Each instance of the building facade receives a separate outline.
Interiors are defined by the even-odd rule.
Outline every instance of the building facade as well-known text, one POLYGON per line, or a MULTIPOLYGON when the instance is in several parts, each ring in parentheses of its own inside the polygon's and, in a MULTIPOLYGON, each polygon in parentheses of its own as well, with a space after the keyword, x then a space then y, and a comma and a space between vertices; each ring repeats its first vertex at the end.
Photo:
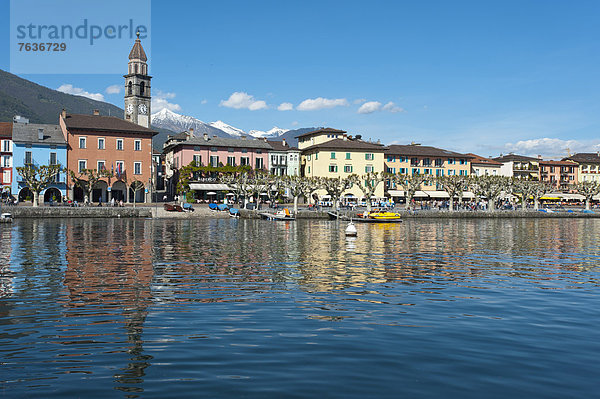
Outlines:
POLYGON ((556 190, 565 191, 569 191, 578 181, 578 166, 576 163, 568 161, 539 161, 540 181, 548 183, 556 190))
POLYGON ((600 153, 579 153, 563 159, 563 161, 567 161, 572 162, 576 164, 578 169, 577 174, 577 181, 580 182, 587 181, 591 181, 600 182, 600 153))
MULTIPOLYGON (((68 168, 78 174, 84 169, 106 170, 113 172, 113 177, 103 179, 97 183, 92 192, 91 202, 114 200, 128 202, 148 202, 152 182, 152 138, 156 132, 128 121, 109 116, 101 116, 96 111, 94 115, 67 114, 64 110, 60 117, 60 125, 69 149, 68 168), (130 189, 132 184, 137 181, 145 187, 135 193, 130 189)), ((67 179, 69 199, 83 201, 83 194, 75 185, 69 176, 67 179)))
POLYGON ((13 163, 12 156, 13 152, 12 131, 13 124, 9 122, 0 122, 0 193, 4 196, 10 195, 12 189, 13 167, 13 163))
MULTIPOLYGON (((301 152, 300 169, 302 176, 311 177, 328 177, 335 178, 356 175, 360 176, 372 172, 380 173, 384 172, 384 155, 386 148, 379 144, 361 141, 360 136, 354 137, 347 135, 345 131, 327 128, 306 133, 298 137, 301 152)), ((345 195, 360 198, 365 194, 356 185, 345 192, 345 195)), ((380 198, 384 197, 384 185, 380 183, 374 195, 380 198)), ((326 196, 325 190, 320 190, 316 193, 322 197, 326 196)))
POLYGON ((268 155, 269 163, 269 170, 272 175, 283 176, 287 175, 292 176, 299 176, 300 172, 300 152, 299 148, 291 147, 284 138, 282 141, 266 141, 272 148, 268 155))
POLYGON ((16 168, 31 165, 59 165, 63 167, 52 183, 47 186, 40 194, 39 203, 46 203, 51 201, 60 202, 66 195, 66 172, 64 168, 67 164, 67 144, 59 126, 55 125, 42 124, 14 123, 12 131, 13 137, 13 155, 14 177, 12 183, 12 194, 18 197, 19 201, 24 201, 32 198, 32 194, 27 184, 18 173, 16 168))
POLYGON ((478 176, 498 176, 502 175, 501 172, 502 163, 494 160, 490 158, 485 158, 472 153, 465 154, 471 157, 471 175, 478 176))
POLYGON ((500 172, 502 176, 513 177, 520 179, 538 181, 540 180, 539 165, 540 158, 536 158, 513 154, 509 154, 491 159, 503 164, 501 167, 500 172))

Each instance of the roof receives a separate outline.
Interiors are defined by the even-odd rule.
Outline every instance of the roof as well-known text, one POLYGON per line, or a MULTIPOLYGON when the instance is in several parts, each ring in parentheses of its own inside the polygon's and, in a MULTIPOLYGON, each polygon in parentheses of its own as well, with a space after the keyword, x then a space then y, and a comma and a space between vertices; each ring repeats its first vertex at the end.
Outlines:
POLYGON ((65 124, 68 129, 94 131, 126 133, 150 134, 153 136, 159 133, 155 131, 141 126, 132 122, 112 116, 91 115, 79 114, 68 114, 65 119, 65 124))
POLYGON ((347 133, 346 131, 330 128, 321 128, 319 129, 301 134, 302 135, 295 136, 295 138, 304 137, 317 134, 328 133, 339 134, 343 134, 347 133))
POLYGON ((568 160, 574 161, 580 163, 599 163, 600 165, 600 154, 598 153, 578 153, 566 158, 563 158, 563 161, 568 160))
POLYGON ((382 152, 388 150, 382 145, 365 142, 361 140, 339 139, 334 139, 325 142, 307 147, 302 151, 307 151, 315 149, 322 149, 345 150, 357 150, 378 151, 382 152))
POLYGON ((130 60, 135 59, 140 59, 140 60, 145 62, 147 61, 147 57, 143 48, 141 44, 141 40, 139 38, 139 34, 138 32, 138 36, 131 51, 130 50, 129 58, 130 60))
POLYGON ((283 141, 267 140, 267 143, 272 147, 274 151, 282 151, 280 152, 289 151, 299 151, 299 149, 295 147, 291 147, 287 141, 285 146, 283 145, 283 141))
POLYGON ((40 144, 61 145, 65 145, 67 144, 61 128, 57 125, 43 124, 31 124, 15 123, 13 126, 13 142, 25 144, 40 144), (39 129, 43 129, 43 138, 41 141, 38 135, 39 129))
POLYGON ((519 155, 513 154, 508 154, 506 155, 494 158, 492 159, 494 160, 502 163, 514 161, 521 162, 526 161, 524 162, 535 161, 539 161, 539 159, 537 158, 519 155))
POLYGON ((13 123, 11 122, 0 122, 0 136, 3 137, 11 137, 12 135, 12 129, 13 123))
POLYGON ((263 140, 251 139, 253 140, 243 139, 239 139, 216 137, 207 137, 206 139, 203 137, 193 137, 188 140, 173 143, 166 147, 164 151, 180 146, 197 146, 220 147, 245 148, 250 148, 272 150, 273 148, 268 143, 263 140))
POLYGON ((467 154, 463 154, 447 150, 429 146, 416 145, 392 145, 388 146, 388 150, 387 154, 401 155, 406 156, 420 156, 443 157, 455 157, 472 158, 467 154))
POLYGON ((502 166, 502 163, 489 158, 482 157, 472 153, 465 154, 472 157, 471 162, 471 164, 485 165, 492 166, 502 166))
POLYGON ((577 163, 572 161, 558 161, 550 160, 546 161, 540 160, 539 163, 541 165, 546 165, 565 166, 577 166, 577 163))

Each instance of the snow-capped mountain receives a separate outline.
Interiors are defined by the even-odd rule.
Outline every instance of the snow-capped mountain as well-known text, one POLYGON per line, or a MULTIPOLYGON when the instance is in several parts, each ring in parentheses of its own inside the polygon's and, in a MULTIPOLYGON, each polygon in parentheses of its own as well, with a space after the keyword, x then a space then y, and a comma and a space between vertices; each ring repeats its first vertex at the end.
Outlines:
POLYGON ((189 116, 178 114, 165 108, 158 112, 151 115, 151 124, 156 127, 170 130, 177 133, 193 128, 195 136, 201 136, 206 133, 211 136, 215 135, 219 137, 231 137, 229 134, 198 119, 189 116))
POLYGON ((251 130, 248 134, 254 137, 259 138, 269 138, 267 139, 277 138, 282 135, 286 133, 288 130, 279 128, 277 127, 273 127, 273 128, 267 131, 251 130))
POLYGON ((261 139, 265 138, 275 140, 279 140, 288 130, 275 127, 267 131, 251 130, 247 133, 243 130, 230 125, 220 120, 210 123, 206 123, 193 117, 176 113, 165 108, 158 112, 151 115, 151 125, 156 128, 167 129, 176 133, 179 133, 193 128, 195 136, 199 137, 206 133, 211 136, 215 135, 219 137, 232 138, 239 138, 242 136, 248 136, 261 139))
POLYGON ((239 137, 248 135, 243 131, 244 130, 232 126, 220 120, 218 121, 209 123, 209 125, 213 127, 221 130, 229 134, 229 135, 239 137))

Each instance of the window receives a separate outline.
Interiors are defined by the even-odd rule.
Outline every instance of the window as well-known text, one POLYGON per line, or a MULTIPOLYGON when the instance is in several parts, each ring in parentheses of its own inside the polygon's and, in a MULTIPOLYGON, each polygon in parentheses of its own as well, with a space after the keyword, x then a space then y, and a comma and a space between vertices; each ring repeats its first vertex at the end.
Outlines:
POLYGON ((2 158, 2 166, 5 167, 11 167, 10 162, 10 156, 8 155, 4 155, 2 158))
POLYGON ((136 175, 140 175, 141 173, 142 163, 140 162, 134 162, 134 174, 136 175))
POLYGON ((115 164, 116 170, 115 168, 115 173, 117 176, 117 178, 120 178, 121 174, 124 173, 125 170, 124 161, 116 161, 115 164))
POLYGON ((395 162, 395 157, 392 155, 388 155, 387 158, 387 162, 395 162))
POLYGON ((98 149, 103 150, 105 149, 105 139, 103 138, 98 138, 98 149))
POLYGON ((263 163, 263 158, 256 158, 255 161, 255 169, 263 169, 264 164, 263 163))
POLYGON ((10 147, 11 141, 9 140, 3 140, 2 151, 5 152, 11 152, 10 147))
POLYGON ((194 154, 193 156, 193 160, 196 166, 200 166, 202 164, 202 160, 201 155, 197 154, 194 154))
POLYGON ((86 138, 84 137, 80 137, 79 140, 79 148, 81 149, 85 149, 86 147, 86 138))
POLYGON ((418 166, 419 164, 419 159, 417 158, 411 158, 411 166, 418 166))
POLYGON ((399 162, 406 162, 406 159, 408 158, 401 156, 399 158, 399 162))
POLYGON ((460 165, 464 165, 466 164, 466 160, 464 159, 460 159, 459 161, 460 165))
POLYGON ((272 155, 271 158, 271 163, 272 165, 277 164, 277 155, 272 155))
POLYGON ((336 173, 338 170, 337 165, 329 165, 329 172, 332 173, 336 173))
POLYGON ((413 168, 412 170, 412 174, 415 175, 416 175, 420 174, 420 170, 416 168, 413 168))
POLYGON ((218 167, 219 161, 219 157, 217 156, 210 156, 210 166, 213 167, 218 167))
POLYGON ((257 149, 256 152, 258 154, 262 154, 262 150, 261 149, 257 149))
POLYGON ((129 81, 128 86, 128 95, 132 95, 132 81, 129 81))
POLYGON ((280 155, 279 160, 280 164, 282 165, 286 165, 287 163, 287 156, 285 155, 280 155))
POLYGON ((101 160, 102 161, 97 161, 97 170, 100 171, 105 170, 105 161, 101 160))
POLYGON ((55 152, 51 152, 50 155, 49 164, 52 165, 57 165, 57 153, 55 152))
POLYGON ((370 153, 366 153, 365 156, 365 160, 374 160, 374 154, 370 153))
POLYGON ((454 164, 455 162, 454 158, 448 158, 448 164, 454 164))
POLYGON ((441 159, 435 159, 435 166, 437 167, 439 167, 443 166, 443 160, 441 159))
POLYGON ((233 156, 228 156, 227 159, 227 165, 230 166, 236 166, 236 164, 235 157, 233 156))
POLYGON ((351 153, 347 152, 349 153, 346 153, 346 157, 345 158, 346 160, 350 160, 351 158, 351 153))
POLYGON ((336 159, 336 154, 335 152, 331 152, 330 157, 330 159, 336 159))
POLYGON ((217 152, 217 148, 215 147, 211 147, 210 150, 210 152, 217 152))
POLYGON ((117 139, 116 142, 116 149, 119 150, 123 150, 123 139, 117 139))
POLYGON ((141 82, 140 85, 140 95, 142 95, 143 96, 145 92, 145 82, 141 82))
POLYGON ((241 151, 243 153, 247 153, 248 151, 248 149, 246 148, 242 148, 241 151))
POLYGON ((344 168, 344 172, 347 173, 352 173, 352 165, 345 165, 344 168))
POLYGON ((423 161, 423 166, 429 166, 431 165, 431 161, 430 158, 424 158, 423 161))
POLYGON ((241 157, 240 160, 240 165, 243 166, 248 166, 250 164, 249 159, 249 157, 241 157))
POLYGON ((424 169, 424 174, 427 175, 431 174, 431 169, 424 169))
POLYGON ((399 173, 401 174, 405 174, 407 173, 407 169, 405 168, 399 168, 399 173))
POLYGON ((78 169, 79 173, 82 173, 84 169, 87 169, 87 161, 85 160, 79 160, 78 163, 78 169))
POLYGON ((26 151, 25 154, 25 162, 24 160, 25 165, 29 165, 33 163, 32 160, 32 152, 30 151, 26 151))
POLYGON ((374 171, 374 167, 372 165, 368 165, 366 166, 365 167, 365 173, 370 173, 374 171))
POLYGON ((141 151, 141 140, 135 140, 134 143, 134 151, 141 151))
POLYGON ((319 152, 315 153, 315 160, 318 160, 318 157, 319 153, 317 153, 319 152))
POLYGON ((311 170, 309 165, 308 168, 308 174, 310 174, 310 170, 311 170))
POLYGON ((230 147, 229 147, 227 151, 230 153, 233 153, 234 151, 234 149, 230 147))
POLYGON ((308 154, 307 156, 307 160, 310 161, 311 161, 311 154, 308 154))

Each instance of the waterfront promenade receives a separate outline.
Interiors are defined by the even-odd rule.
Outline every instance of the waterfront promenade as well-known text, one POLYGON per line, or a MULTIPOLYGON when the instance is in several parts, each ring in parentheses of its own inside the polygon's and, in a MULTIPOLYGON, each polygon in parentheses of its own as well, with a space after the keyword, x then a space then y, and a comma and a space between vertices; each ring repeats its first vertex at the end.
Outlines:
MULTIPOLYGON (((10 212, 14 218, 151 218, 194 219, 208 219, 229 218, 229 213, 210 210, 206 204, 197 204, 193 206, 195 212, 169 212, 164 210, 162 202, 157 204, 119 207, 111 207, 83 206, 79 207, 49 206, 34 207, 25 205, 13 206, 3 206, 3 212, 10 212)), ((600 211, 592 213, 584 213, 582 208, 563 209, 547 212, 531 209, 522 210, 470 211, 424 210, 407 211, 403 208, 394 208, 397 212, 401 213, 403 218, 467 219, 476 218, 600 218, 600 211)), ((328 212, 333 208, 323 208, 319 210, 309 210, 305 207, 301 207, 297 216, 298 219, 329 219, 328 212)), ((271 210, 266 206, 261 210, 240 210, 240 218, 253 219, 261 218, 260 213, 271 210)), ((364 210, 358 208, 354 210, 341 211, 340 214, 349 217, 355 217, 364 210)))

